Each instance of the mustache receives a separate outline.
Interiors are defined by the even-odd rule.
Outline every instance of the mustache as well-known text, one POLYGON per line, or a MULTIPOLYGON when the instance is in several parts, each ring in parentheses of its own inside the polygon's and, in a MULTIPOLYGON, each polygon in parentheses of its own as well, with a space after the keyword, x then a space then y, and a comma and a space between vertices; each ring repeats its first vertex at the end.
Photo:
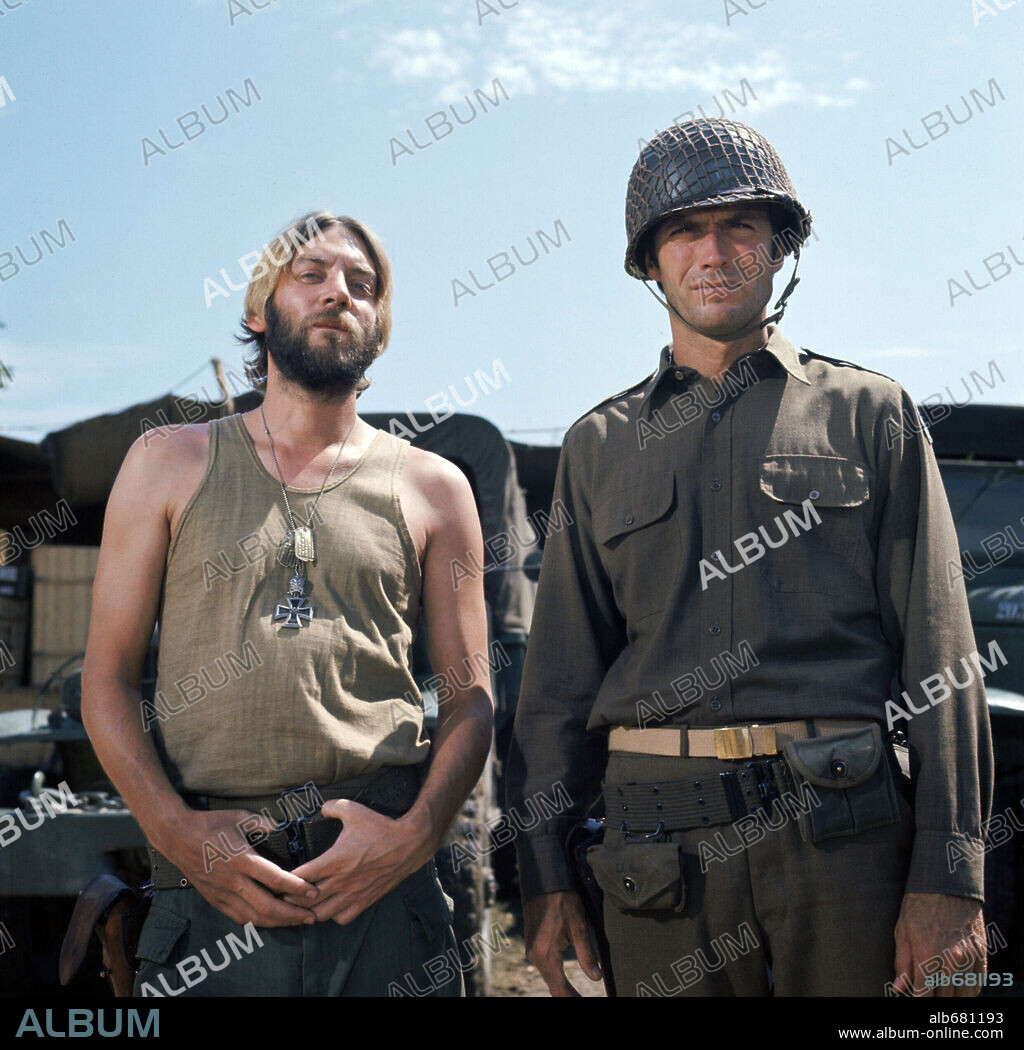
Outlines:
POLYGON ((336 325, 350 331, 358 334, 359 330, 358 326, 352 317, 346 314, 325 313, 316 316, 307 322, 307 327, 311 328, 317 325, 325 324, 330 325, 336 325))

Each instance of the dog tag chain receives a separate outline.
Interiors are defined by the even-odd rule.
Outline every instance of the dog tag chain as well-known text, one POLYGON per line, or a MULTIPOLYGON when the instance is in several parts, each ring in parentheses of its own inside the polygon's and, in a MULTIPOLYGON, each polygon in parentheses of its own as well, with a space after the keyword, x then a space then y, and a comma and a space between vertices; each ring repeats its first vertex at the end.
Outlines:
POLYGON ((294 571, 284 603, 277 604, 272 622, 280 622, 282 627, 298 629, 309 624, 315 613, 315 607, 308 602, 305 596, 307 581, 306 576, 307 566, 316 562, 316 543, 315 532, 312 526, 320 500, 337 466, 354 422, 342 441, 334 461, 321 487, 305 525, 299 524, 292 510, 271 434, 261 404, 260 412, 281 487, 290 528, 282 540, 277 553, 278 563, 294 571))

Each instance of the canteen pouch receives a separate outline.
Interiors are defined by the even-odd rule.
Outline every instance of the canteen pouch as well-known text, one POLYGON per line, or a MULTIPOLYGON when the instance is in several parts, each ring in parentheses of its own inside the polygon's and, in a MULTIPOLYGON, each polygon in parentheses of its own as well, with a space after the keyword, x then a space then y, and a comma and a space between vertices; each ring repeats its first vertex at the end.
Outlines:
POLYGON ((639 911, 671 910, 681 911, 685 904, 686 895, 679 845, 667 842, 627 842, 619 844, 603 844, 590 847, 587 851, 587 861, 596 880, 606 898, 611 899, 620 910, 639 911))
POLYGON ((809 810, 798 817, 802 840, 814 843, 854 834, 896 822, 898 814, 894 783, 880 727, 874 723, 864 728, 802 740, 791 740, 784 745, 784 753, 792 773, 809 805, 809 810))

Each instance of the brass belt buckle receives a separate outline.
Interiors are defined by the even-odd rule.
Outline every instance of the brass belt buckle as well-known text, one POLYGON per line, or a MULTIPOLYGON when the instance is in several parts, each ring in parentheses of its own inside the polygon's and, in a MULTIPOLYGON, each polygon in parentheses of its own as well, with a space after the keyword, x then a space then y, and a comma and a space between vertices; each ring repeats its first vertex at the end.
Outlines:
POLYGON ((725 727, 713 729, 713 738, 716 757, 720 759, 740 759, 753 757, 753 745, 749 727, 725 727))

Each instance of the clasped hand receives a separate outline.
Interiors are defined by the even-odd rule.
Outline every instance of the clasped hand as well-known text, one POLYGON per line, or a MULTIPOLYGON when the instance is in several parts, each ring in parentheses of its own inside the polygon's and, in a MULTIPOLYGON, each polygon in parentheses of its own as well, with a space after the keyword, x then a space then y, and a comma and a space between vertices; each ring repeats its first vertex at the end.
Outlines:
POLYGON ((428 833, 408 816, 393 820, 351 800, 331 800, 320 811, 325 818, 341 820, 343 827, 338 839, 325 853, 289 872, 254 851, 240 829, 270 831, 275 826, 268 819, 242 810, 190 813, 187 834, 176 834, 168 843, 167 854, 206 900, 234 922, 264 927, 310 924, 328 919, 347 924, 429 860, 434 851, 428 833), (212 843, 218 844, 210 861, 212 843))
POLYGON ((323 854, 297 867, 291 874, 315 886, 319 894, 313 903, 287 893, 283 900, 310 908, 318 921, 331 919, 342 925, 347 924, 428 861, 433 853, 428 835, 407 818, 390 819, 352 800, 331 800, 321 810, 323 817, 341 820, 343 828, 336 842, 323 854))

